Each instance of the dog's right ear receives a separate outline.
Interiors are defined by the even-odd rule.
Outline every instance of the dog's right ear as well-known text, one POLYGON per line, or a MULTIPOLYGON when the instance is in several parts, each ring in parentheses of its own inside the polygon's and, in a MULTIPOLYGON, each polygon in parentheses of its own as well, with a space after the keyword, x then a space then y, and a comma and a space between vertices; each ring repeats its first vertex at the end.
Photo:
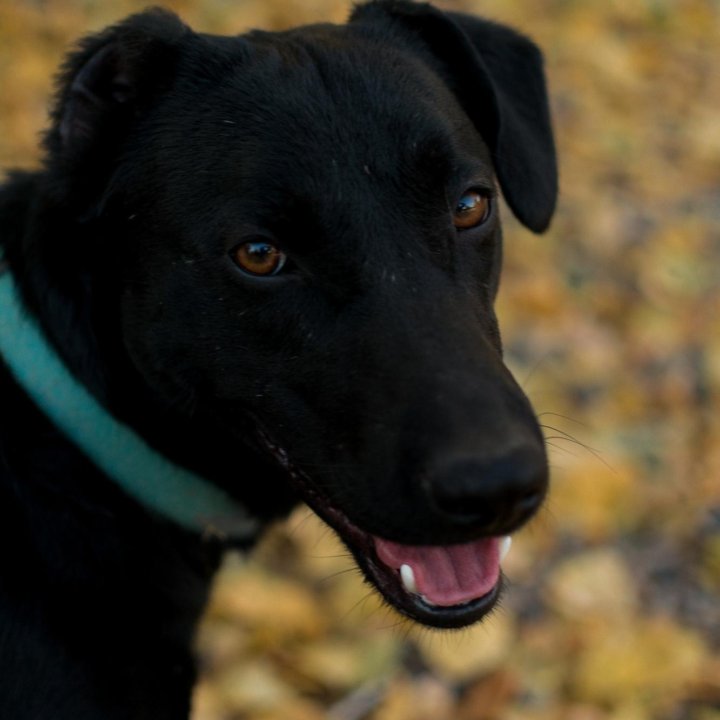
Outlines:
POLYGON ((509 28, 462 13, 442 11, 426 3, 407 0, 372 0, 356 7, 350 21, 382 28, 392 28, 423 43, 491 151, 498 180, 510 207, 521 222, 535 232, 543 232, 548 226, 554 211, 558 192, 557 163, 541 52, 530 40, 509 28))
POLYGON ((61 72, 56 106, 52 114, 53 124, 45 142, 51 165, 59 162, 64 172, 81 171, 89 165, 96 167, 113 156, 132 123, 164 88, 172 82, 177 61, 179 40, 191 31, 172 13, 158 9, 152 9, 128 18, 120 23, 84 40, 77 51, 69 56, 61 72))

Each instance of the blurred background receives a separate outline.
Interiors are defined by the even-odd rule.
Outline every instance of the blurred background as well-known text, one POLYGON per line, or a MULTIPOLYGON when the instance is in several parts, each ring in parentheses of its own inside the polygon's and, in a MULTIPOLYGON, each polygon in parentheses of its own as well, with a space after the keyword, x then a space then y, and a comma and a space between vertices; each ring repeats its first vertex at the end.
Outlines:
MULTIPOLYGON (((560 155, 562 191, 558 215, 547 236, 534 237, 505 214, 507 259, 498 309, 510 364, 540 414, 550 448, 554 486, 545 512, 518 536, 504 567, 511 584, 502 608, 479 627, 457 633, 438 633, 413 627, 384 607, 362 582, 346 552, 305 508, 272 532, 251 559, 229 556, 197 640, 203 674, 196 693, 193 720, 720 720, 720 2, 713 0, 458 0, 441 6, 473 12, 513 25, 535 38, 545 51, 560 155)), ((37 164, 37 138, 45 123, 53 74, 70 42, 148 4, 140 0, 0 0, 0 169, 37 164)), ((165 3, 198 30, 226 33, 346 18, 349 4, 335 0, 173 0, 165 3)))

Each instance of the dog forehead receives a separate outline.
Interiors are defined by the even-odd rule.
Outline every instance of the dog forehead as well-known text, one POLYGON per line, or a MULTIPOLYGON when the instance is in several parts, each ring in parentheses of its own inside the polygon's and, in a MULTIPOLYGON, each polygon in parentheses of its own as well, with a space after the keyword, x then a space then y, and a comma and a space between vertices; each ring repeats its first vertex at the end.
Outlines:
POLYGON ((384 162, 395 167, 408 150, 447 138, 460 126, 470 123, 449 88, 432 69, 407 47, 361 33, 351 26, 309 26, 284 33, 254 32, 236 39, 239 59, 213 78, 212 84, 204 88, 202 96, 193 98, 183 113, 173 113, 179 126, 192 125, 209 154, 217 153, 249 173, 255 164, 257 171, 300 163, 321 166, 333 160, 365 171, 384 162))
POLYGON ((374 109, 396 117, 407 102, 434 104, 447 99, 451 94, 445 84, 416 51, 404 43, 358 30, 355 26, 329 25, 304 26, 281 33, 256 31, 244 37, 247 49, 247 61, 239 67, 233 77, 237 88, 248 88, 252 99, 262 96, 269 105, 298 112, 324 125, 333 117, 332 109, 339 114, 353 113, 359 109, 374 109))

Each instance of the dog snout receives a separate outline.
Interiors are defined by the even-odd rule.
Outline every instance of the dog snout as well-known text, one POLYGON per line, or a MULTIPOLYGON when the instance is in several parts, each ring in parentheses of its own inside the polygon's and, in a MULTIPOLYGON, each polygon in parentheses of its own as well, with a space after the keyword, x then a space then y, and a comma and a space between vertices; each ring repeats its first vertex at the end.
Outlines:
POLYGON ((528 444, 489 455, 483 454, 446 458, 436 463, 426 476, 426 490, 435 509, 447 521, 457 524, 472 525, 474 529, 488 535, 508 534, 523 524, 538 510, 544 499, 548 484, 548 468, 545 454, 541 447, 534 444, 528 444))

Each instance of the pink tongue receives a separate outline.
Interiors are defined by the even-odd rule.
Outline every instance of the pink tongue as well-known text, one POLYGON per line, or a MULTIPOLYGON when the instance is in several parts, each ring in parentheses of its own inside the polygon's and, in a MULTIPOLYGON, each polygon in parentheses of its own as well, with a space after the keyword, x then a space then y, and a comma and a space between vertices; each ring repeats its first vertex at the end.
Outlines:
POLYGON ((378 558, 385 564, 398 572, 403 563, 412 567, 418 592, 434 606, 451 606, 468 602, 489 593, 498 582, 500 573, 499 538, 486 538, 466 544, 445 546, 412 546, 399 544, 375 537, 375 547, 378 558))

